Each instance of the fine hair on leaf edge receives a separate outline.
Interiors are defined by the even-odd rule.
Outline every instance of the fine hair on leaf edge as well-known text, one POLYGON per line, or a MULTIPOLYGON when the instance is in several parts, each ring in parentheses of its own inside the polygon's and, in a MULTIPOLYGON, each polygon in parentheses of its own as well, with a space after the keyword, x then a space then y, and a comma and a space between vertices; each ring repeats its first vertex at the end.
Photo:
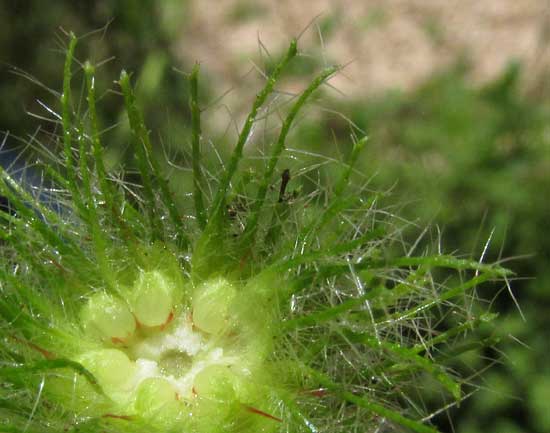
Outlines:
MULTIPOLYGON (((354 166, 368 149, 367 138, 350 133, 350 151, 342 162, 291 147, 293 127, 339 67, 323 68, 298 95, 283 97, 276 90, 288 66, 298 54, 297 40, 292 41, 257 93, 228 159, 220 163, 210 156, 212 144, 203 136, 199 64, 189 73, 190 147, 181 151, 182 166, 166 161, 147 127, 137 100, 132 75, 123 70, 117 83, 128 124, 129 167, 106 164, 107 136, 98 116, 99 86, 92 63, 75 61, 79 40, 71 33, 64 63, 62 89, 57 106, 49 109, 60 135, 47 145, 34 138, 22 141, 22 149, 34 151, 33 166, 42 181, 37 185, 26 181, 25 170, 0 167, 0 193, 10 204, 0 211, 1 264, 0 269, 0 432, 106 431, 111 432, 359 432, 392 431, 437 432, 430 422, 441 407, 457 406, 473 387, 454 367, 473 339, 477 346, 495 343, 490 339, 475 342, 480 328, 490 326, 496 315, 485 312, 475 292, 487 282, 506 281, 511 272, 496 265, 404 246, 400 219, 381 207, 382 195, 368 190, 368 182, 354 166), (267 134, 265 154, 254 158, 254 142, 266 117, 276 118, 280 125, 267 134), (77 98, 77 81, 84 97, 77 98)), ((11 137, 5 133, 2 149, 11 137)))

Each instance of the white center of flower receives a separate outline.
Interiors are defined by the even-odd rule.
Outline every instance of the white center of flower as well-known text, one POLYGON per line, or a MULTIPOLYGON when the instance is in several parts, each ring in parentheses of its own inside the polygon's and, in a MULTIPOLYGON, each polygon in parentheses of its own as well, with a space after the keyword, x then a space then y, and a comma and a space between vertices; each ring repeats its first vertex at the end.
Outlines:
POLYGON ((118 294, 96 293, 90 297, 81 312, 81 322, 88 336, 103 343, 103 348, 85 352, 78 359, 97 379, 99 384, 123 413, 138 413, 152 417, 160 410, 165 411, 166 415, 172 410, 180 414, 187 410, 186 405, 196 401, 197 395, 204 399, 212 398, 224 389, 224 398, 234 398, 233 386, 239 372, 247 374, 247 369, 240 358, 222 342, 228 329, 229 308, 235 297, 235 288, 223 278, 212 279, 197 288, 187 308, 176 304, 178 288, 172 280, 159 271, 140 272, 133 287, 126 294, 122 292, 118 294))
POLYGON ((133 346, 131 350, 136 360, 137 370, 135 374, 134 386, 136 389, 143 380, 150 378, 162 378, 172 384, 178 395, 184 398, 193 398, 193 385, 196 375, 210 365, 232 365, 237 361, 235 357, 225 356, 222 348, 216 347, 212 348, 208 346, 199 332, 194 331, 191 323, 182 317, 171 327, 170 332, 160 333, 145 339, 133 346), (173 370, 178 367, 175 361, 173 368, 162 368, 162 360, 168 356, 175 358, 189 356, 189 364, 179 366, 187 371, 181 371, 179 375, 171 374, 169 370, 173 370))

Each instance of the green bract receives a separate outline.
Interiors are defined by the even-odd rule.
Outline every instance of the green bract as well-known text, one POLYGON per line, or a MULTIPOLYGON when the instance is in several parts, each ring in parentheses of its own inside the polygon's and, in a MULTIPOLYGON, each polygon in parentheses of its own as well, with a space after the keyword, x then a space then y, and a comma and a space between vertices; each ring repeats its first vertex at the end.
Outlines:
POLYGON ((139 276, 129 295, 133 313, 138 323, 149 327, 162 325, 169 321, 174 304, 174 294, 175 290, 172 283, 159 271, 151 271, 147 272, 140 272, 139 276))
POLYGON ((84 328, 88 331, 90 335, 96 334, 101 338, 121 340, 129 339, 133 335, 136 328, 136 324, 135 319, 128 308, 126 303, 105 293, 95 293, 87 302, 82 311, 81 320, 84 328))
POLYGON ((236 293, 235 288, 224 279, 219 278, 217 279, 208 281, 198 287, 194 294, 192 302, 192 314, 194 325, 206 333, 215 334, 223 331, 229 327, 229 317, 231 304, 235 297, 236 293))
POLYGON ((71 86, 76 39, 72 36, 67 52, 60 112, 62 157, 57 157, 53 150, 38 146, 39 162, 49 158, 42 174, 51 183, 52 202, 45 202, 40 192, 0 169, 0 193, 9 199, 12 209, 0 212, 1 263, 0 422, 1 432, 184 432, 201 433, 383 431, 403 428, 418 432, 435 432, 429 421, 441 406, 459 403, 468 385, 449 366, 466 347, 455 344, 488 322, 478 312, 472 293, 484 282, 506 278, 508 272, 498 266, 402 247, 398 219, 377 208, 379 196, 368 191, 353 167, 367 139, 353 139, 346 163, 322 160, 306 167, 286 145, 294 121, 309 99, 339 68, 325 68, 301 94, 278 107, 283 119, 277 133, 260 162, 245 155, 245 144, 253 139, 254 128, 276 101, 270 98, 286 66, 297 54, 296 40, 272 70, 244 122, 229 160, 214 169, 201 156, 202 139, 198 98, 198 65, 190 75, 191 149, 192 161, 176 175, 154 146, 136 103, 129 75, 123 71, 119 80, 131 132, 131 149, 140 182, 125 182, 125 172, 105 168, 103 138, 96 114, 96 86, 93 66, 84 64, 87 109, 74 110, 71 86), (177 193, 177 179, 187 179, 191 195, 177 193), (336 180, 315 183, 316 175, 336 180), (443 396, 435 404, 435 390, 443 396), (281 159, 289 166, 278 168, 281 159))

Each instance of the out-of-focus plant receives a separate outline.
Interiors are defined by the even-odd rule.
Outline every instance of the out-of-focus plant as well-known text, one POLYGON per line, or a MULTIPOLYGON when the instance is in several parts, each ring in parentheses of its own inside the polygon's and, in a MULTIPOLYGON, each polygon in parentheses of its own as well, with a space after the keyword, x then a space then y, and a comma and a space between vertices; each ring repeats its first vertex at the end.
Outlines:
MULTIPOLYGON (((41 131, 36 131, 36 116, 48 117, 45 107, 53 104, 57 96, 49 90, 55 88, 59 77, 59 65, 65 54, 66 33, 69 29, 82 35, 88 34, 80 49, 83 58, 89 58, 96 66, 97 80, 106 81, 117 75, 122 64, 130 70, 139 71, 140 86, 136 90, 136 96, 140 102, 146 101, 143 112, 151 128, 163 133, 166 146, 187 133, 189 114, 187 106, 180 101, 186 98, 187 87, 173 70, 178 63, 171 49, 174 39, 189 21, 186 15, 189 9, 185 0, 168 0, 160 2, 149 0, 56 1, 46 4, 39 0, 1 2, 0 7, 0 93, 2 100, 0 107, 1 128, 26 141, 29 135, 38 134, 43 142, 54 131, 52 123, 41 124, 41 131), (29 80, 38 80, 44 86, 29 86, 29 80), (31 116, 20 116, 26 110, 31 116)), ((97 114, 102 124, 111 125, 125 120, 122 101, 112 93, 98 95, 101 101, 97 114)), ((107 157, 113 162, 128 157, 122 153, 124 131, 120 129, 118 135, 110 136, 111 148, 107 157)))
MULTIPOLYGON (((528 278, 514 282, 512 289, 525 317, 525 323, 519 314, 511 314, 500 323, 499 332, 504 341, 502 353, 480 350, 467 361, 477 369, 498 359, 499 366, 489 372, 482 390, 468 402, 455 420, 457 430, 463 432, 537 431, 542 433, 549 430, 550 424, 544 404, 550 372, 546 360, 550 324, 545 306, 550 300, 548 261, 550 254, 550 229, 547 221, 550 214, 550 202, 544 198, 550 187, 550 104, 542 97, 527 94, 522 88, 522 65, 513 64, 491 83, 476 87, 468 80, 467 67, 462 63, 456 67, 431 79, 411 93, 391 92, 364 100, 344 101, 340 111, 352 111, 351 120, 369 134, 369 151, 358 163, 358 168, 371 177, 372 188, 391 188, 397 203, 406 203, 400 214, 423 225, 430 221, 441 229, 443 246, 452 250, 470 251, 476 256, 494 260, 502 257, 519 258, 508 263, 516 273, 528 278)), ((299 141, 317 144, 318 148, 325 147, 327 133, 333 131, 333 149, 339 148, 346 123, 331 113, 320 119, 302 124, 299 141)), ((510 295, 493 301, 504 311, 517 311, 517 305, 510 295)))

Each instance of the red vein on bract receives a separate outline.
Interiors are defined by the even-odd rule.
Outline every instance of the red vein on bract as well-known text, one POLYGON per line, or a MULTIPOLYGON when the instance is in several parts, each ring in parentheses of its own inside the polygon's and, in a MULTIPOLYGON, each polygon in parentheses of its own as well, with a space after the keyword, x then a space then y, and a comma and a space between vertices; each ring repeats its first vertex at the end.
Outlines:
POLYGON ((260 410, 251 406, 245 405, 243 403, 244 408, 248 411, 254 414, 256 414, 275 421, 279 422, 283 422, 283 420, 270 414, 260 410))
POLYGON ((22 339, 13 335, 11 335, 11 339, 12 338, 16 341, 27 346, 32 349, 40 353, 47 359, 55 359, 56 357, 53 353, 45 349, 44 349, 37 345, 28 341, 22 339))
POLYGON ((50 263, 53 265, 62 272, 64 273, 68 273, 67 269, 66 269, 58 262, 54 259, 53 258, 49 258, 50 263))
POLYGON ((164 323, 160 325, 160 331, 162 331, 173 321, 174 317, 174 312, 172 311, 170 311, 170 313, 167 319, 164 323))
POLYGON ((132 315, 134 318, 136 326, 136 330, 138 330, 143 327, 143 326, 138 319, 134 313, 132 313, 132 315))
POLYGON ((303 391, 304 394, 306 394, 321 398, 327 395, 327 389, 323 388, 320 388, 316 389, 303 391))
POLYGON ((160 325, 151 326, 147 326, 141 323, 138 319, 134 313, 131 314, 133 315, 136 325, 136 330, 142 329, 143 328, 147 329, 152 330, 164 331, 167 326, 172 322, 175 316, 173 311, 171 310, 165 322, 160 325))
MULTIPOLYGON (((126 344, 126 340, 118 337, 111 337, 111 342, 116 345, 119 344, 126 344)), ((126 347, 125 345, 124 347, 126 347)))
POLYGON ((112 418, 125 420, 129 421, 133 419, 133 417, 129 415, 119 415, 107 413, 107 414, 102 415, 103 418, 112 418))

